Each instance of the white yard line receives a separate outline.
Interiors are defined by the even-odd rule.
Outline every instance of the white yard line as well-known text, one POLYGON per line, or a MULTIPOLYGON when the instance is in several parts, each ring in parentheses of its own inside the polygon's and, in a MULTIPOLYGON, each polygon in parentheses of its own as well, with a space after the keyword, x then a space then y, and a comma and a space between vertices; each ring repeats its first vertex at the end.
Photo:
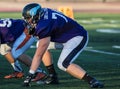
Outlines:
POLYGON ((110 29, 98 29, 95 31, 103 33, 107 33, 118 34, 120 33, 120 30, 110 29))
POLYGON ((120 49, 120 46, 116 45, 112 46, 113 48, 120 49))
POLYGON ((87 49, 84 50, 87 51, 98 53, 106 54, 111 55, 120 56, 120 54, 116 53, 103 51, 99 50, 87 49))

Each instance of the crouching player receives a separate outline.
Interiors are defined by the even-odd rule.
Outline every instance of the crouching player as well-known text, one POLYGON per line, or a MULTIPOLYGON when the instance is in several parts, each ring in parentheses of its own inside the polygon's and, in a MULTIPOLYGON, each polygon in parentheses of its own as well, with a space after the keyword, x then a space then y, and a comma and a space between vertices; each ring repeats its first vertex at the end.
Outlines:
MULTIPOLYGON (((54 42, 63 43, 63 48, 60 55, 57 63, 59 68, 64 71, 68 73, 74 77, 78 79, 82 79, 86 81, 90 86, 92 88, 103 88, 104 86, 104 84, 99 81, 95 78, 88 74, 83 68, 78 65, 74 63, 73 63, 81 52, 83 51, 84 47, 86 47, 88 41, 88 37, 87 30, 85 30, 83 26, 82 26, 72 19, 64 15, 60 12, 53 10, 49 8, 42 8, 40 4, 36 3, 30 3, 25 6, 22 12, 22 15, 27 24, 26 28, 27 27, 31 27, 34 29, 27 29, 32 33, 28 33, 39 38, 39 43, 35 53, 33 59, 29 72, 29 74, 24 81, 24 86, 29 86, 30 80, 35 73, 37 69, 43 60, 42 58, 48 47, 50 42, 54 42), (29 77, 29 81, 28 79, 29 77)), ((44 60, 45 65, 47 63, 49 63, 47 62, 52 60, 50 60, 44 60)), ((52 82, 50 81, 48 76, 48 81, 46 78, 46 83, 52 82)), ((51 75, 50 76, 51 78, 51 75)))
MULTIPOLYGON (((11 64, 12 65, 15 72, 9 75, 5 76, 5 78, 20 78, 24 76, 23 71, 22 73, 22 68, 21 68, 19 63, 18 60, 22 62, 29 67, 30 67, 32 61, 30 57, 26 55, 23 54, 23 52, 25 52, 30 46, 34 41, 35 43, 36 38, 34 38, 34 37, 27 34, 26 35, 26 31, 23 22, 24 24, 24 21, 19 19, 0 19, 0 53, 5 56, 5 57, 11 64)), ((34 81, 40 80, 42 78, 46 76, 46 75, 40 67, 37 70, 36 75, 33 80, 34 81)))

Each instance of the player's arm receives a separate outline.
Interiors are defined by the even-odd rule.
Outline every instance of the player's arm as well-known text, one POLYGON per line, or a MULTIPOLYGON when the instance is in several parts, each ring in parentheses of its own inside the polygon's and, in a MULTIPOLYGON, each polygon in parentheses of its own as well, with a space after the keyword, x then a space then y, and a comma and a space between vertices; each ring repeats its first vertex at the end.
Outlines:
POLYGON ((33 77, 37 69, 40 64, 41 61, 44 54, 47 49, 48 46, 50 42, 50 37, 45 37, 47 38, 43 38, 39 40, 38 48, 37 48, 34 56, 32 62, 29 72, 29 74, 24 81, 23 87, 24 86, 26 87, 31 85, 28 84, 32 81, 31 80, 33 77))
POLYGON ((31 69, 29 69, 35 72, 39 65, 42 59, 43 55, 45 52, 50 42, 50 37, 45 37, 47 38, 43 38, 38 41, 40 41, 38 45, 38 47, 33 58, 32 65, 31 64, 31 69))

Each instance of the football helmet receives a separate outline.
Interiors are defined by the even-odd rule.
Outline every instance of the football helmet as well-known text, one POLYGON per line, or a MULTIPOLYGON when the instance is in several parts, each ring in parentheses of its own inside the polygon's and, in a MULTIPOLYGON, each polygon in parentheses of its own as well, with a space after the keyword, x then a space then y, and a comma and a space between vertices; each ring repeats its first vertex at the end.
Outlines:
POLYGON ((40 18, 43 14, 43 9, 40 7, 42 6, 36 3, 29 3, 31 4, 27 4, 23 9, 22 14, 24 21, 25 19, 26 24, 25 24, 27 28, 30 35, 34 33, 36 23, 38 22, 40 18))
POLYGON ((40 5, 36 3, 32 3, 28 4, 23 8, 22 15, 25 21, 27 21, 31 18, 32 19, 32 23, 36 23, 40 18, 41 12, 42 14, 42 9, 40 5))

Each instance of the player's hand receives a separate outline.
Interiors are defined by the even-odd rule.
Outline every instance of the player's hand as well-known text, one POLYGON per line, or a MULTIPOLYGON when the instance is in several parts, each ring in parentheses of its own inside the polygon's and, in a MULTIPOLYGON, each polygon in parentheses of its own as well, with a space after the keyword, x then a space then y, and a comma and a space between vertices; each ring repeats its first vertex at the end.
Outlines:
POLYGON ((24 87, 28 87, 32 85, 30 85, 31 79, 35 76, 33 74, 29 74, 24 81, 23 86, 24 87))

